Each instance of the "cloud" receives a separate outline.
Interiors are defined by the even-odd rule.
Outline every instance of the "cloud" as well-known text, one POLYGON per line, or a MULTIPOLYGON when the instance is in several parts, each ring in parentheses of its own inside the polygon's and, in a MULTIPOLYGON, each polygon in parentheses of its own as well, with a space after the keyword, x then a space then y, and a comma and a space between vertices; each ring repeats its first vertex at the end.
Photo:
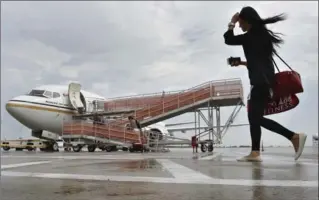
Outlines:
MULTIPOLYGON (((1 102, 3 119, 2 134, 8 136, 17 137, 22 134, 18 127, 18 123, 4 111, 5 102, 14 96, 27 92, 33 87, 44 84, 65 83, 71 80, 79 81, 83 87, 106 97, 113 97, 121 95, 156 92, 167 90, 184 89, 211 80, 233 78, 242 78, 246 97, 249 89, 249 82, 246 68, 232 68, 226 65, 226 58, 230 56, 239 56, 245 58, 241 47, 225 46, 222 36, 232 15, 246 5, 251 5, 259 11, 261 16, 265 17, 283 12, 288 14, 288 20, 268 27, 284 34, 285 43, 279 50, 281 56, 296 70, 301 73, 306 88, 305 93, 300 96, 301 104, 294 111, 278 117, 283 123, 293 127, 298 130, 304 130, 308 133, 317 132, 317 113, 313 113, 310 118, 306 118, 313 109, 309 104, 316 104, 317 96, 313 91, 317 91, 318 71, 318 38, 318 2, 312 2, 198 2, 194 1, 184 2, 180 1, 158 2, 154 1, 136 2, 7 2, 2 2, 1 67, 1 102), (296 116, 305 116, 297 119, 296 116)), ((168 121, 188 119, 192 120, 193 116, 185 115, 168 121)), ((243 108, 239 120, 246 122, 246 114, 243 108)), ((238 136, 230 135, 226 142, 234 142, 238 136)), ((25 130, 23 136, 30 136, 29 130, 25 130)), ((285 66, 278 60, 281 69, 285 70, 285 66)), ((248 133, 248 128, 238 131, 248 133)), ((243 141, 249 142, 247 134, 243 141)), ((270 136, 269 141, 276 143, 277 139, 272 140, 270 136)), ((237 34, 242 32, 236 29, 237 34)), ((225 111, 226 115, 231 111, 225 111)))

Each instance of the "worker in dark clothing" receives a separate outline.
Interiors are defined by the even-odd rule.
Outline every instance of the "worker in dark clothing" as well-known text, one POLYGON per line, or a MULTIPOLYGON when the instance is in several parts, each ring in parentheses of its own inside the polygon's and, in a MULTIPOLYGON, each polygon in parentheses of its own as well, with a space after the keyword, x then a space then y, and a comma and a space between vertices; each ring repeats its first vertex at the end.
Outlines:
POLYGON ((267 102, 272 96, 272 88, 274 81, 275 74, 273 61, 272 60, 273 53, 275 53, 274 45, 279 45, 284 41, 278 36, 266 28, 266 24, 275 23, 286 18, 282 15, 278 15, 270 18, 262 19, 256 11, 251 7, 244 7, 240 13, 236 13, 231 19, 231 21, 228 25, 228 29, 224 34, 225 43, 228 45, 242 45, 247 62, 244 61, 231 63, 231 66, 245 65, 247 67, 250 81, 251 89, 249 97, 249 102, 250 108, 248 112, 248 116, 250 127, 251 140, 252 144, 252 149, 250 154, 238 160, 239 161, 261 161, 260 154, 261 126, 269 130, 277 133, 285 137, 292 142, 295 150, 295 161, 299 158, 303 150, 306 138, 306 135, 302 133, 298 134, 291 131, 272 120, 263 117, 264 109, 267 104, 267 102), (237 21, 244 34, 234 36, 233 30, 237 21))
POLYGON ((192 143, 193 153, 195 153, 195 150, 197 154, 198 152, 198 138, 195 137, 197 136, 192 136, 192 140, 191 138, 192 143))
POLYGON ((137 129, 139 130, 141 138, 142 137, 144 136, 143 133, 141 126, 138 120, 136 120, 133 116, 129 116, 128 119, 130 122, 130 126, 132 130, 137 129))

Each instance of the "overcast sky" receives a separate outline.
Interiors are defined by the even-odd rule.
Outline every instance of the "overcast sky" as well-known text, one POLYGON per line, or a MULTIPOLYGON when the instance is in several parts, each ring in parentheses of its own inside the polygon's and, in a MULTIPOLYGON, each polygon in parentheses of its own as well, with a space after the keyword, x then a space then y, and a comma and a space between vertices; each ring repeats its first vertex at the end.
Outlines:
MULTIPOLYGON (((223 35, 233 14, 246 5, 255 7, 262 17, 266 17, 284 12, 288 14, 288 20, 268 27, 284 34, 285 43, 279 51, 280 55, 296 70, 301 73, 305 92, 299 95, 300 105, 292 111, 269 117, 296 131, 305 131, 310 136, 318 131, 318 2, 241 2, 209 2, 183 1, 173 2, 113 2, 109 1, 87 2, 1 2, 1 110, 2 120, 1 133, 3 138, 30 137, 30 130, 24 128, 5 111, 5 103, 13 97, 28 92, 32 88, 40 85, 66 83, 72 80, 79 81, 85 89, 98 93, 106 97, 180 89, 191 87, 207 81, 230 78, 242 78, 246 98, 249 88, 247 70, 243 68, 234 69, 226 65, 226 58, 232 56, 241 56, 244 60, 244 55, 241 47, 231 47, 224 44, 223 35)), ((224 139, 224 144, 250 144, 248 127, 230 129, 224 139)), ((284 145, 291 144, 282 137, 263 129, 264 144, 284 145)), ((234 123, 247 123, 246 108, 243 108, 234 123)), ((168 121, 172 122, 193 121, 193 114, 188 114, 168 121)), ((221 116, 224 122, 228 116, 230 109, 224 109, 221 116)), ((281 69, 285 69, 284 65, 280 63, 281 69)), ((311 136, 307 143, 311 145, 311 136)), ((241 33, 238 27, 235 32, 241 33)))

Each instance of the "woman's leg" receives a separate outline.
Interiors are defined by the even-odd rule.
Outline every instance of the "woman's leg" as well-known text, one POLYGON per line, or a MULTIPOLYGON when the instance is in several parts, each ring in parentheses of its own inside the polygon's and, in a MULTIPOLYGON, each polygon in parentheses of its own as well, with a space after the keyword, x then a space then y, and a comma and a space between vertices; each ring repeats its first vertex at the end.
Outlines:
POLYGON ((294 149, 296 153, 295 157, 296 161, 300 156, 302 152, 304 147, 305 141, 307 137, 305 134, 298 134, 291 131, 281 125, 273 120, 265 118, 263 118, 262 121, 261 126, 271 131, 281 135, 283 136, 292 142, 294 149))
POLYGON ((259 152, 260 150, 261 130, 262 121, 263 121, 264 110, 266 102, 267 94, 265 93, 265 89, 262 87, 254 86, 251 92, 249 103, 250 108, 249 106, 248 118, 250 126, 250 130, 252 145, 252 151, 259 152))
POLYGON ((260 156, 259 158, 260 152, 261 128, 261 123, 265 105, 264 107, 265 102, 266 102, 264 97, 263 92, 260 88, 254 86, 251 91, 249 101, 248 118, 250 126, 251 144, 252 145, 251 154, 240 159, 237 161, 257 161, 257 162, 261 161, 260 156))
POLYGON ((298 159, 301 155, 306 138, 306 134, 297 134, 289 130, 273 120, 269 119, 263 117, 264 113, 264 109, 266 105, 268 97, 269 91, 267 87, 254 87, 251 92, 250 102, 249 103, 250 107, 248 117, 250 125, 250 129, 252 144, 252 153, 250 156, 258 157, 259 155, 260 148, 261 130, 261 126, 269 130, 281 135, 285 137, 292 142, 296 153, 295 159, 298 159))
POLYGON ((295 133, 289 130, 273 120, 266 118, 263 117, 261 122, 261 126, 271 131, 281 135, 285 137, 289 140, 293 140, 292 139, 295 134, 295 133))

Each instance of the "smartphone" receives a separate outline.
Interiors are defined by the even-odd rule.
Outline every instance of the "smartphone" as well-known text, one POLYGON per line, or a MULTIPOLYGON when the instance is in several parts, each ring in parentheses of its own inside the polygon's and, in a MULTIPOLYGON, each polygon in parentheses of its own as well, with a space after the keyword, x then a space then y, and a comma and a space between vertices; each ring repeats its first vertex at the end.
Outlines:
POLYGON ((241 62, 241 58, 239 57, 231 57, 227 59, 227 64, 230 65, 232 64, 230 63, 237 62, 241 62))

